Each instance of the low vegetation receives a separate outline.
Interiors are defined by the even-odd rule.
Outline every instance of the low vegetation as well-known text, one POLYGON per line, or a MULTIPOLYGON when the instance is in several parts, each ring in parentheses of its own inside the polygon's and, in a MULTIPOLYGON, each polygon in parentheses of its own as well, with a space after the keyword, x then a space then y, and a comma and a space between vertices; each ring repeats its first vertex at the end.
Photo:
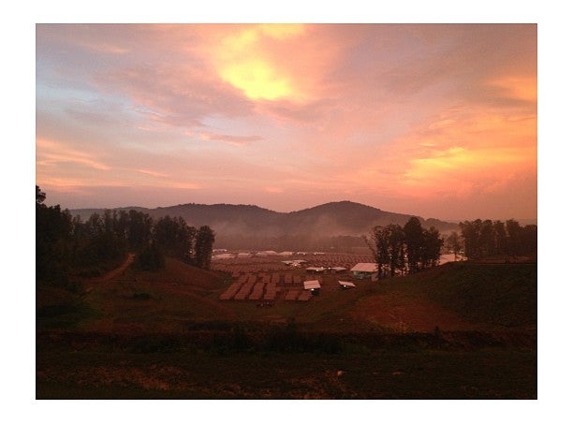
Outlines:
MULTIPOLYGON (((452 263, 410 276, 375 283, 367 282, 350 291, 332 290, 306 303, 277 303, 271 308, 260 308, 249 302, 222 302, 217 297, 229 282, 224 275, 193 267, 174 259, 167 259, 165 268, 157 272, 142 271, 132 267, 109 282, 83 281, 84 294, 67 293, 57 296, 54 289, 40 296, 53 299, 38 302, 37 398, 536 398, 536 266, 529 264, 476 265, 465 263, 452 263), (427 302, 464 320, 463 330, 447 330, 447 324, 436 326, 431 324, 424 330, 402 330, 391 321, 387 324, 361 312, 377 303, 378 311, 400 309, 405 321, 427 302)), ((436 312, 423 317, 428 321, 442 317, 436 312)))
MULTIPOLYGON (((249 300, 220 300, 220 295, 234 282, 231 274, 209 269, 213 234, 209 228, 192 229, 179 219, 165 218, 155 222, 140 214, 124 215, 131 223, 119 230, 116 224, 123 220, 110 214, 101 219, 95 216, 87 224, 73 223, 59 207, 45 207, 39 195, 38 271, 36 304, 37 336, 37 398, 313 398, 364 399, 497 398, 536 399, 537 391, 537 265, 533 263, 463 261, 413 270, 408 275, 382 278, 378 282, 358 280, 354 289, 342 290, 338 284, 338 274, 330 273, 321 276, 321 292, 306 302, 286 301, 286 289, 270 304, 249 300), (88 250, 99 251, 107 258, 90 262, 80 260, 68 247, 74 240, 88 250), (93 237, 60 236, 68 227, 92 233, 93 237), (103 244, 113 237, 122 248, 104 252, 103 244), (137 226, 153 228, 145 237, 138 236, 137 226), (194 253, 192 260, 185 256, 188 246, 194 253)), ((293 275, 304 276, 305 268, 288 268, 293 275)))

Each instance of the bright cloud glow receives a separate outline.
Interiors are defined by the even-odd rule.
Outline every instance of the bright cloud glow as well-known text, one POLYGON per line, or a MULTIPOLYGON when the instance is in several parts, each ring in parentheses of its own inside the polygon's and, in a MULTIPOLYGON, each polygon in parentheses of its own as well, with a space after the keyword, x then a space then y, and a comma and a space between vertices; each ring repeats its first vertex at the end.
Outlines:
POLYGON ((273 53, 265 43, 270 40, 272 44, 284 41, 302 34, 304 30, 302 25, 260 25, 258 26, 242 28, 237 31, 231 31, 214 49, 212 56, 219 75, 225 81, 244 92, 247 97, 254 100, 261 99, 269 100, 286 99, 301 99, 304 95, 295 87, 296 75, 289 75, 279 57, 274 57, 273 53))
POLYGON ((151 207, 187 203, 251 203, 279 211, 290 211, 336 200, 354 200, 386 210, 445 219, 498 218, 535 218, 537 214, 537 37, 536 25, 414 25, 338 24, 246 25, 242 24, 150 25, 45 25, 37 26, 37 183, 48 195, 48 202, 70 207, 141 205, 151 207))

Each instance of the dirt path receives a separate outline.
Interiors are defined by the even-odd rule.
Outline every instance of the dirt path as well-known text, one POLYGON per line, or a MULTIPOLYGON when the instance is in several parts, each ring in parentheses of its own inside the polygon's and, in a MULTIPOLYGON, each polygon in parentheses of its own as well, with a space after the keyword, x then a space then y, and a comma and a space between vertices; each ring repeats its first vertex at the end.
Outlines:
POLYGON ((133 263, 136 254, 130 253, 125 260, 121 266, 111 271, 100 277, 95 278, 88 280, 91 282, 106 282, 111 280, 122 273, 133 263))

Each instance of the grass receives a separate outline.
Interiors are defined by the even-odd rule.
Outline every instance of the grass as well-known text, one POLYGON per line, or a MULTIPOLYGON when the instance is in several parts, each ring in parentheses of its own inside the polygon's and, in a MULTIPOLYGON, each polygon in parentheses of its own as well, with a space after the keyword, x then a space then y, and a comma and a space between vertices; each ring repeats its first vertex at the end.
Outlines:
POLYGON ((409 288, 418 294, 424 294, 441 306, 457 313, 472 321, 488 323, 505 327, 535 327, 537 320, 537 266, 532 264, 486 265, 463 263, 451 263, 432 271, 422 273, 411 279, 409 288))
MULTIPOLYGON (((355 290, 339 290, 335 276, 325 277, 323 293, 307 303, 278 302, 272 307, 258 307, 252 302, 219 301, 218 296, 230 282, 216 273, 197 269, 169 259, 164 270, 155 273, 127 270, 112 281, 85 284, 83 296, 50 288, 37 290, 37 398, 343 398, 415 399, 498 398, 535 399, 537 394, 537 359, 535 330, 537 318, 537 266, 528 264, 488 265, 452 263, 412 276, 359 284, 355 290), (374 313, 394 312, 394 308, 402 311, 405 319, 412 310, 440 310, 485 328, 481 331, 449 332, 445 330, 399 334, 382 319, 372 318, 374 313)), ((430 320, 436 315, 422 315, 430 320)))

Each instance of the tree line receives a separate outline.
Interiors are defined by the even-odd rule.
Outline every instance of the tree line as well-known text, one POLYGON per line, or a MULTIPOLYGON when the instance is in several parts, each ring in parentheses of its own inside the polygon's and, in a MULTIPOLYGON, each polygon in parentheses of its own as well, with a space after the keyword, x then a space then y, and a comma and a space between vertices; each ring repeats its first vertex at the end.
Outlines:
POLYGON ((499 220, 494 221, 477 219, 472 221, 465 221, 459 224, 461 235, 453 231, 446 240, 446 246, 456 255, 463 251, 467 259, 474 260, 496 257, 513 257, 534 255, 537 251, 537 225, 531 225, 521 226, 516 220, 512 219, 503 222, 499 220))
POLYGON ((537 225, 531 225, 521 226, 516 220, 511 219, 504 222, 478 219, 459 223, 460 233, 453 231, 445 238, 441 236, 438 230, 433 227, 423 229, 418 218, 412 217, 403 227, 397 224, 389 224, 385 226, 377 226, 372 229, 369 238, 365 238, 366 242, 371 250, 378 268, 378 278, 393 277, 397 274, 407 273, 412 274, 424 269, 438 265, 442 250, 444 246, 455 255, 455 259, 462 254, 469 260, 478 260, 488 258, 498 258, 503 257, 511 259, 521 256, 531 256, 537 253, 537 225))
POLYGON ((44 204, 47 195, 36 185, 36 273, 38 282, 67 283, 70 275, 87 276, 96 276, 117 266, 126 259, 128 253, 136 253, 135 265, 142 270, 156 270, 165 266, 165 256, 180 259, 192 265, 202 268, 210 267, 215 234, 209 226, 203 226, 198 229, 190 226, 180 217, 165 216, 157 220, 152 219, 148 214, 134 210, 105 210, 102 214, 94 213, 84 222, 77 216, 73 217, 68 209, 62 210, 59 205, 49 207, 44 204))
POLYGON ((385 226, 377 226, 372 229, 370 236, 365 239, 374 256, 378 271, 378 279, 385 277, 393 277, 397 274, 408 273, 412 274, 429 267, 436 266, 439 262, 442 247, 444 242, 438 230, 433 227, 426 229, 422 227, 419 219, 412 216, 403 227, 397 224, 389 224, 385 226))

